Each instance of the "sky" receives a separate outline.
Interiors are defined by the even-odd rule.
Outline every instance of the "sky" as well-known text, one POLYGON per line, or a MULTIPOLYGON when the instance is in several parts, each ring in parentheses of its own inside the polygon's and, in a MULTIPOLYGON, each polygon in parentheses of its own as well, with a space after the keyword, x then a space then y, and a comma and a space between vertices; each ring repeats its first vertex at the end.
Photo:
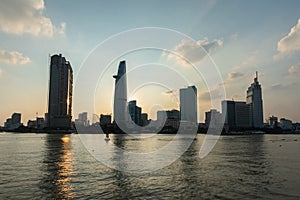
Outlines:
POLYGON ((128 75, 128 100, 136 99, 139 106, 154 119, 158 109, 179 109, 178 99, 179 89, 188 85, 196 85, 198 89, 198 117, 200 122, 204 121, 204 113, 212 108, 220 109, 220 104, 212 104, 212 97, 208 94, 218 94, 220 83, 225 87, 226 99, 231 99, 245 101, 247 87, 253 82, 255 71, 259 71, 259 78, 263 91, 264 118, 274 115, 300 122, 300 78, 300 1, 247 0, 176 1, 172 0, 160 1, 156 0, 148 1, 113 1, 90 0, 86 1, 66 0, 62 1, 56 0, 2 0, 0 8, 0 125, 15 112, 22 112, 22 122, 26 124, 28 119, 33 119, 37 116, 43 116, 47 109, 49 70, 49 55, 61 53, 72 65, 74 72, 74 105, 73 119, 81 112, 88 110, 90 114, 112 113, 114 82, 112 75, 116 74, 119 60, 126 59, 128 75), (120 46, 131 45, 135 38, 140 38, 144 42, 158 45, 165 44, 164 48, 142 49, 118 55, 116 49, 120 46), (201 77, 197 72, 203 72, 210 68, 216 68, 221 76, 222 82, 216 81, 212 88, 207 86, 207 77, 201 77), (153 35, 144 27, 156 27, 162 34, 153 35), (90 75, 96 75, 97 81, 86 79, 83 85, 79 80, 90 75), (182 60, 182 56, 197 64, 196 69, 182 60), (93 111, 89 111, 86 98, 93 99, 93 111), (94 68, 84 75, 89 61, 94 62, 94 68), (91 98, 84 95, 89 86, 93 92, 91 98), (110 64, 100 62, 102 58, 112 58, 110 64), (98 51, 102 44, 107 44, 105 51, 98 51), (95 60, 90 61, 94 52, 97 52, 95 60), (119 43, 113 43, 112 37, 119 39, 119 43), (129 31, 138 29, 142 32, 129 31), (163 33, 170 33, 170 37, 163 33), (173 51, 168 52, 165 48, 173 51))

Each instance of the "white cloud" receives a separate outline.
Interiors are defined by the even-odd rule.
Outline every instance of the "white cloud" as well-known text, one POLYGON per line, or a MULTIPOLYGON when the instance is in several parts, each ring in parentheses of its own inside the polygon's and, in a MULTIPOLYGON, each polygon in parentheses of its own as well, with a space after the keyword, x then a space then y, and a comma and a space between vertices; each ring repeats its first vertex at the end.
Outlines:
POLYGON ((30 58, 22 55, 23 54, 15 51, 10 52, 3 50, 0 49, 0 61, 10 64, 26 64, 30 62, 31 62, 30 58))
POLYGON ((300 75, 300 63, 296 64, 298 65, 294 65, 290 67, 288 71, 291 76, 295 76, 300 75))
POLYGON ((231 72, 227 74, 227 78, 228 80, 232 80, 243 77, 245 75, 243 73, 237 72, 231 72))
POLYGON ((174 59, 178 64, 186 66, 190 66, 192 62, 194 64, 199 64, 204 57, 211 52, 214 48, 222 46, 223 42, 222 40, 215 40, 210 42, 206 39, 203 40, 199 40, 196 42, 194 42, 190 40, 182 40, 174 49, 174 54, 172 53, 168 53, 168 58, 170 59, 174 59))
POLYGON ((291 28, 290 32, 279 41, 277 45, 277 49, 279 52, 279 54, 275 56, 275 58, 279 58, 283 55, 284 55, 300 50, 300 19, 298 19, 298 23, 293 27, 291 28))
POLYGON ((270 86, 266 86, 264 87, 265 89, 264 88, 265 91, 276 90, 284 90, 292 87, 296 85, 296 83, 294 82, 290 82, 286 83, 277 83, 270 86))
POLYGON ((239 35, 238 33, 233 33, 235 34, 230 35, 230 39, 234 41, 238 39, 239 35))
POLYGON ((55 27, 52 23, 51 19, 43 16, 43 11, 45 8, 44 0, 25 0, 27 1, 21 0, 2 0, 0 10, 0 28, 3 32, 15 34, 19 35, 26 34, 30 34, 36 36, 42 36, 51 37, 55 34, 63 34, 64 36, 66 24, 63 21, 60 25, 60 27, 55 27))
POLYGON ((167 95, 174 95, 176 92, 173 90, 167 90, 169 91, 165 91, 164 94, 167 95))
POLYGON ((210 101, 221 99, 226 97, 223 96, 222 87, 216 87, 216 88, 209 90, 211 91, 206 91, 199 94, 199 98, 201 101, 208 102, 212 102, 210 101))

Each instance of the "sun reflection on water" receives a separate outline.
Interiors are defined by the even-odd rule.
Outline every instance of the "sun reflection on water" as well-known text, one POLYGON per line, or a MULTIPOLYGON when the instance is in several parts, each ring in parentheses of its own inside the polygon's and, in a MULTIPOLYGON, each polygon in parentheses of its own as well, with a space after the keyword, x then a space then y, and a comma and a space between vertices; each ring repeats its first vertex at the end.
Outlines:
POLYGON ((62 143, 63 142, 62 146, 62 150, 61 150, 59 162, 57 162, 58 168, 58 177, 59 177, 56 182, 57 188, 59 188, 59 193, 63 198, 67 198, 68 199, 73 197, 72 191, 72 187, 70 186, 71 176, 73 172, 72 162, 74 161, 73 157, 72 156, 71 148, 70 135, 64 135, 61 139, 62 143))
POLYGON ((74 174, 73 164, 74 160, 72 151, 70 135, 67 134, 63 135, 50 135, 50 133, 47 137, 47 141, 46 145, 47 147, 46 156, 44 161, 45 165, 45 174, 44 181, 41 187, 47 195, 51 195, 51 199, 70 199, 74 198, 74 193, 72 192, 73 188, 71 186, 72 174, 74 174))

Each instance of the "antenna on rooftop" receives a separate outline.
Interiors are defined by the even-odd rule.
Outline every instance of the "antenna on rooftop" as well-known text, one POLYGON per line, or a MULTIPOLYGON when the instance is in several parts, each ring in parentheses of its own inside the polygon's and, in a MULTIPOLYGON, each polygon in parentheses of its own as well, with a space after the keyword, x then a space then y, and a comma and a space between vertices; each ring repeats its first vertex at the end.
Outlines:
POLYGON ((256 71, 256 77, 254 78, 254 82, 257 83, 258 81, 258 71, 256 71))

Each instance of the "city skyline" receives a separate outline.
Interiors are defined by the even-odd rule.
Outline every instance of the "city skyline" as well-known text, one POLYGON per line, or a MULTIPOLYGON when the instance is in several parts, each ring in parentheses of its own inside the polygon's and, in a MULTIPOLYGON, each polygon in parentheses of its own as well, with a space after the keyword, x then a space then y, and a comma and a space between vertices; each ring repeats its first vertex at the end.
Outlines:
POLYGON ((137 100, 128 101, 127 92, 127 73, 125 60, 120 61, 117 71, 117 75, 112 75, 115 80, 114 91, 114 98, 113 123, 111 123, 112 115, 98 114, 93 114, 92 124, 88 116, 88 112, 82 112, 78 114, 78 118, 72 120, 73 79, 73 71, 70 63, 60 54, 51 55, 50 70, 48 108, 48 113, 45 113, 45 119, 36 116, 36 120, 28 120, 27 125, 22 127, 21 118, 21 113, 13 113, 11 118, 7 118, 4 124, 4 130, 12 131, 37 130, 41 130, 45 128, 48 130, 63 130, 67 131, 81 127, 96 127, 100 125, 106 132, 111 131, 122 131, 126 133, 133 130, 141 132, 143 130, 150 131, 153 127, 161 129, 161 133, 178 131, 179 124, 190 125, 200 128, 204 125, 208 128, 211 127, 222 126, 226 132, 231 129, 240 129, 257 128, 261 129, 266 128, 278 129, 279 127, 283 130, 297 130, 298 122, 293 124, 291 120, 283 118, 278 123, 278 118, 272 115, 267 118, 265 124, 263 120, 263 107, 262 90, 258 78, 258 73, 256 70, 256 75, 246 92, 246 101, 237 101, 224 99, 221 101, 222 113, 213 108, 209 111, 205 112, 205 123, 200 123, 197 119, 198 108, 197 101, 197 90, 196 86, 189 86, 179 89, 180 100, 179 101, 180 109, 172 108, 172 110, 157 110, 157 116, 156 120, 148 119, 148 113, 142 113, 142 107, 138 107, 137 100), (144 126, 146 129, 139 129, 144 126), (95 115, 98 120, 94 120, 95 115), (75 122, 74 126, 71 124, 75 122))
MULTIPOLYGON (((264 112, 264 120, 271 115, 290 119, 295 122, 300 120, 300 114, 297 109, 300 101, 300 96, 295 92, 300 87, 299 78, 300 74, 299 57, 300 52, 299 37, 300 28, 298 9, 300 2, 294 0, 289 4, 282 2, 264 1, 246 2, 192 1, 188 4, 181 2, 161 2, 141 3, 133 1, 116 6, 112 3, 104 2, 93 2, 94 4, 84 4, 55 1, 29 1, 18 5, 7 1, 2 7, 0 25, 0 36, 2 43, 0 47, 0 92, 3 93, 0 108, 0 125, 15 112, 22 113, 23 124, 37 115, 43 116, 47 109, 49 59, 47 54, 61 53, 72 62, 75 82, 81 64, 93 48, 99 43, 114 34, 134 28, 151 26, 169 28, 186 34, 196 40, 199 45, 206 47, 208 52, 219 68, 226 89, 227 99, 245 101, 245 95, 244 91, 253 78, 253 71, 261 71, 260 82, 263 86, 264 112), (82 13, 65 13, 65 6, 74 11, 81 7, 82 13), (113 9, 122 13, 122 17, 105 11, 113 9), (6 7, 16 11, 13 18, 7 11, 6 7), (113 22, 116 26, 110 27, 113 22)), ((160 97, 142 98, 144 92, 134 94, 129 82, 128 100, 137 99, 141 107, 149 114, 149 118, 153 118, 151 111, 151 103, 161 100, 162 104, 166 109, 179 108, 177 99, 179 94, 174 92, 185 86, 175 82, 174 87, 169 91, 158 89, 153 89, 160 97)), ((137 54, 128 55, 122 58, 128 61, 128 71, 141 64, 151 61, 159 60, 172 67, 183 69, 169 56, 164 58, 162 53, 147 52, 141 55, 137 54)), ((197 86, 199 111, 198 116, 200 122, 204 122, 204 112, 211 109, 208 91, 203 87, 197 86)), ((97 106, 95 113, 112 113, 112 100, 111 87, 106 88, 107 99, 97 106)), ((173 48, 184 55, 188 51, 188 47, 196 47, 181 43, 173 48)), ((85 110, 74 111, 73 116, 85 110)), ((109 80, 108 85, 113 85, 113 80, 109 80)), ((111 77, 116 71, 109 71, 111 77)), ((145 78, 141 76, 133 81, 145 78)), ((128 74, 132 77, 136 74, 128 74)))

